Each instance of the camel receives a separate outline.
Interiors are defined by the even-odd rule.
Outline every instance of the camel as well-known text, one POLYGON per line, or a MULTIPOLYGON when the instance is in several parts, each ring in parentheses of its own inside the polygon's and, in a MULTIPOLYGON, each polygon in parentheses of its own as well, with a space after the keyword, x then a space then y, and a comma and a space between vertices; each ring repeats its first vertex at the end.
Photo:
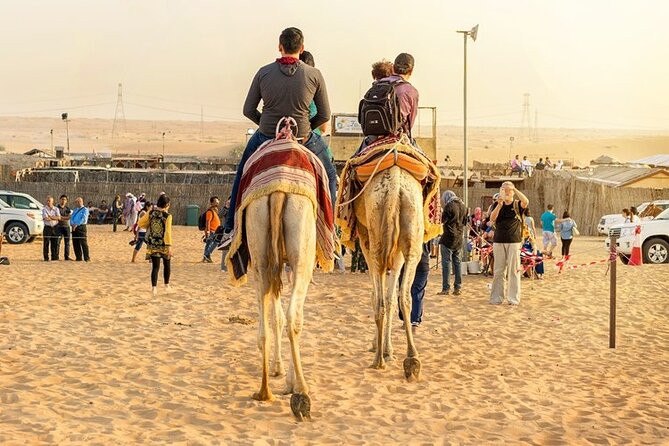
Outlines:
POLYGON ((405 266, 403 279, 400 289, 400 307, 405 318, 404 326, 407 339, 407 356, 404 361, 404 373, 407 380, 420 379, 421 364, 414 341, 409 316, 411 312, 411 302, 410 289, 414 279, 416 267, 421 257, 424 231, 422 186, 409 172, 397 166, 393 166, 378 173, 369 179, 362 194, 354 203, 360 245, 368 264, 373 286, 372 298, 376 327, 376 333, 372 350, 376 352, 372 368, 384 369, 386 361, 395 360, 391 341, 392 321, 396 316, 395 312, 396 292, 401 268, 405 266))
POLYGON ((269 386, 269 375, 280 376, 285 374, 281 353, 281 336, 286 322, 292 357, 284 394, 291 393, 291 409, 298 419, 310 418, 310 406, 309 389, 304 377, 300 356, 299 339, 303 323, 303 309, 307 291, 314 270, 316 258, 316 219, 311 201, 306 196, 281 192, 275 192, 252 201, 246 209, 246 227, 248 244, 252 267, 256 277, 256 287, 259 309, 258 346, 262 353, 262 379, 260 389, 252 398, 261 401, 270 401, 274 398, 269 386), (292 289, 286 318, 281 307, 282 269, 285 258, 293 272, 292 289), (270 351, 270 318, 274 342, 274 360, 270 371, 269 355, 270 351))

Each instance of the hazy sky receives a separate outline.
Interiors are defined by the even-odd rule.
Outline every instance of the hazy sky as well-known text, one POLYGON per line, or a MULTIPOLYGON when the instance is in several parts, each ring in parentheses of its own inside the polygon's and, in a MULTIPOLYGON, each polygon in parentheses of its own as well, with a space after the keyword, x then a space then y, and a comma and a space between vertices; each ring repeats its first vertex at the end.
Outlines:
POLYGON ((360 96, 370 85, 370 63, 384 57, 392 60, 398 52, 410 52, 417 59, 412 82, 421 92, 421 104, 438 106, 439 124, 460 124, 462 115, 462 36, 454 31, 481 24, 477 42, 468 42, 470 124, 520 126, 524 93, 530 93, 532 120, 537 107, 540 126, 669 129, 669 3, 656 0, 466 1, 415 0, 411 1, 276 1, 78 0, 0 0, 0 115, 55 116, 66 110, 74 117, 114 117, 118 82, 124 83, 125 114, 128 119, 199 119, 201 103, 207 120, 222 119, 244 120, 240 110, 251 80, 258 68, 277 57, 278 35, 284 27, 296 26, 304 30, 306 48, 315 55, 316 63, 325 76, 333 112, 355 112, 360 96))

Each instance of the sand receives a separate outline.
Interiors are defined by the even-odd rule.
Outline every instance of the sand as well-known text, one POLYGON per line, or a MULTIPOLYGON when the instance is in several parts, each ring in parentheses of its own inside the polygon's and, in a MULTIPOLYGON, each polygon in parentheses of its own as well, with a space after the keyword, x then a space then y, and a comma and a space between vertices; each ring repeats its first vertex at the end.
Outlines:
MULTIPOLYGON (((630 161, 661 153, 666 153, 669 146, 669 133, 664 131, 540 128, 537 141, 527 140, 519 128, 489 127, 470 127, 468 131, 469 163, 475 160, 485 162, 507 162, 518 153, 536 163, 540 157, 550 157, 555 163, 559 158, 570 165, 585 166, 601 155, 609 155, 622 161, 630 161), (513 143, 508 139, 513 136, 513 143)), ((166 132, 165 141, 165 153, 175 155, 217 156, 222 157, 230 156, 244 147, 247 129, 256 127, 240 115, 240 121, 227 121, 205 122, 202 128, 199 121, 154 121, 128 120, 126 128, 113 139, 111 133, 113 121, 109 119, 73 118, 69 125, 71 152, 126 154, 162 154, 162 132, 166 132)), ((50 149, 51 143, 49 131, 54 128, 54 145, 66 147, 66 136, 64 123, 57 117, 50 118, 0 117, 0 143, 8 152, 23 153, 33 148, 50 149)), ((462 126, 441 126, 437 127, 437 160, 439 165, 461 166, 463 160, 462 137, 462 126), (445 162, 447 155, 451 161, 445 162)), ((415 135, 431 135, 431 127, 424 125, 413 130, 415 135)))
MULTIPOLYGON (((384 371, 368 369, 373 357, 367 350, 373 333, 369 277, 365 274, 316 273, 306 304, 302 356, 312 398, 312 421, 296 422, 290 411, 288 396, 282 396, 283 378, 272 378, 271 386, 278 399, 271 403, 259 403, 250 398, 260 385, 260 356, 256 346, 256 301, 252 285, 232 289, 216 264, 199 264, 203 247, 196 228, 174 227, 173 293, 151 298, 148 263, 130 264, 129 233, 112 233, 110 226, 90 226, 91 263, 41 261, 41 242, 16 246, 3 245, 3 255, 10 256, 11 266, 0 266, 0 444, 380 444, 665 444, 669 443, 669 346, 667 266, 618 267, 618 347, 608 349, 608 279, 603 265, 577 269, 558 275, 551 263, 543 280, 524 280, 521 306, 488 305, 488 277, 465 276, 463 296, 436 296, 442 283, 439 271, 430 275, 423 322, 416 337, 423 365, 422 382, 407 384, 403 378, 404 335, 398 322, 393 326, 397 360, 384 371)), ((573 244, 573 264, 606 258, 601 239, 579 237, 573 244)), ((284 360, 288 360, 288 342, 285 338, 284 360)))

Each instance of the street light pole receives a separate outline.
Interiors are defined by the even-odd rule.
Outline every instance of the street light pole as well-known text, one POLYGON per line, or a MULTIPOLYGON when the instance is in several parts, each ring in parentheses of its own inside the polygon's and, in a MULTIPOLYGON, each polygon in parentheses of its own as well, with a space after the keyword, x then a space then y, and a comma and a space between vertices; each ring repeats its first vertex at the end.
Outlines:
MULTIPOLYGON (((463 172, 463 201, 468 214, 469 215, 468 179, 468 158, 467 135, 467 38, 471 37, 474 42, 477 38, 478 24, 468 31, 457 31, 457 33, 463 34, 464 42, 463 76, 463 149, 464 153, 463 172)), ((468 259, 467 252, 467 236, 469 231, 466 231, 463 237, 465 242, 463 249, 464 259, 468 259)))
POLYGON ((467 136, 467 37, 471 37, 474 42, 477 38, 478 24, 470 30, 466 31, 457 31, 457 33, 463 34, 464 42, 463 78, 463 149, 464 153, 463 174, 463 200, 466 208, 468 209, 469 205, 468 194, 468 159, 467 136))
POLYGON ((53 129, 50 129, 51 148, 51 152, 54 156, 55 158, 55 154, 53 140, 53 129))
POLYGON ((463 77, 463 148, 464 152, 463 187, 463 195, 465 207, 469 211, 468 192, 468 161, 467 138, 467 41, 468 33, 463 33, 464 41, 463 77))
POLYGON ((162 165, 163 171, 165 168, 165 136, 166 132, 162 132, 162 165))
POLYGON ((61 119, 65 122, 66 126, 67 144, 67 149, 68 157, 70 154, 70 149, 69 130, 69 123, 68 112, 67 114, 66 112, 61 114, 61 119))

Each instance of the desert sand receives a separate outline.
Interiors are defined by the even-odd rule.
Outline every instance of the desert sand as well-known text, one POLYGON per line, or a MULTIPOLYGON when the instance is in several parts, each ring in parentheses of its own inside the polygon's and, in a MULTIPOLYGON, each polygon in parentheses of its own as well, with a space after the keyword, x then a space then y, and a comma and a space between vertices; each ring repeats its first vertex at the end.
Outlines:
MULTIPOLYGON (((585 166, 601 155, 608 155, 623 161, 630 161, 661 153, 666 153, 669 147, 669 133, 658 131, 545 128, 538 131, 538 140, 531 141, 523 137, 520 128, 488 127, 470 127, 468 131, 469 163, 473 160, 485 162, 506 162, 516 155, 525 156, 535 163, 541 157, 549 157, 554 161, 561 159, 570 165, 585 166)), ((240 116, 240 121, 221 121, 200 123, 195 121, 152 121, 128 120, 125 129, 121 129, 114 139, 111 134, 113 121, 109 119, 73 118, 69 125, 70 135, 70 145, 72 153, 151 154, 162 154, 162 132, 166 132, 165 139, 165 153, 173 155, 189 155, 226 157, 244 148, 247 128, 256 128, 251 121, 245 120, 240 116)), ((48 118, 0 117, 0 143, 8 152, 23 153, 33 148, 51 149, 50 129, 54 129, 54 145, 66 147, 66 135, 64 123, 60 119, 48 118)), ((437 161, 439 165, 461 166, 463 161, 462 136, 462 126, 441 126, 437 126, 437 161), (444 162, 448 155, 450 162, 444 162)), ((415 135, 430 135, 431 128, 424 126, 416 129, 415 135)))
MULTIPOLYGON (((393 327, 397 359, 384 371, 369 369, 373 356, 367 350, 374 331, 367 274, 316 273, 307 298, 302 346, 303 363, 312 398, 312 421, 297 422, 290 412, 289 396, 280 396, 284 378, 271 378, 276 401, 262 404, 250 398, 260 385, 260 356, 256 346, 256 302, 252 284, 233 289, 217 264, 199 264, 203 248, 197 228, 175 227, 172 293, 151 298, 148 263, 130 264, 129 233, 112 233, 110 226, 90 226, 91 262, 41 262, 41 243, 2 247, 12 264, 0 267, 0 444, 422 444, 667 444, 669 440, 669 343, 667 266, 626 267, 618 263, 618 348, 608 349, 609 280, 603 264, 558 273, 550 262, 544 280, 524 280, 521 306, 488 305, 488 277, 465 276, 463 296, 437 296, 442 278, 436 269, 430 276, 423 320, 416 337, 423 365, 422 381, 408 385, 403 378, 404 335, 398 322, 393 327)), ((601 238, 578 238, 572 246, 573 264, 606 258, 601 238)))

